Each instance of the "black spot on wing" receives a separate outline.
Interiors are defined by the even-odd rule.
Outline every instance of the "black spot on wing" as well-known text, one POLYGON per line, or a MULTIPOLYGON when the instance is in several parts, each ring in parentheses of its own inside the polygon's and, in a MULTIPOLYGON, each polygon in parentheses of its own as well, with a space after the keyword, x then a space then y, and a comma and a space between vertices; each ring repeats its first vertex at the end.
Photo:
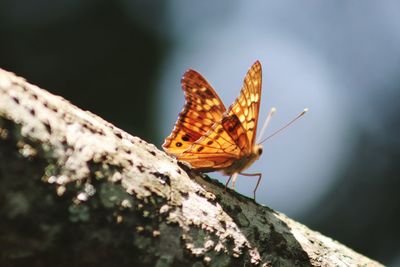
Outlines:
POLYGON ((204 92, 207 96, 212 97, 214 97, 214 94, 208 89, 207 88, 204 92))
POLYGON ((238 117, 235 114, 224 118, 223 118, 222 122, 223 128, 229 132, 232 132, 240 126, 240 121, 238 117))
POLYGON ((187 142, 188 141, 190 140, 190 136, 187 134, 183 136, 182 135, 182 140, 187 142))

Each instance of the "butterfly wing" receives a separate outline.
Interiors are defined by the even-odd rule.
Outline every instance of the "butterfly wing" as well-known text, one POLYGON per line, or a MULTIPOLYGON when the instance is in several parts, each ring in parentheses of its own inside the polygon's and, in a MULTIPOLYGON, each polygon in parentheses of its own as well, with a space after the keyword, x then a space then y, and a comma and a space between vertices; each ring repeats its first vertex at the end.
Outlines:
POLYGON ((195 169, 203 171, 212 171, 224 169, 230 166, 241 157, 242 151, 241 146, 246 145, 247 143, 247 139, 243 140, 243 138, 247 138, 240 124, 239 119, 235 116, 229 116, 223 118, 220 122, 216 122, 212 127, 205 135, 195 142, 186 150, 182 154, 178 155, 178 159, 189 163, 195 169))
POLYGON ((226 109, 222 102, 212 87, 203 76, 193 70, 189 70, 184 73, 181 82, 185 97, 185 104, 183 109, 180 113, 171 134, 164 141, 163 147, 166 152, 170 154, 178 155, 187 149, 197 140, 206 134, 211 128, 214 123, 221 120, 226 109))
POLYGON ((217 121, 205 135, 196 141, 186 150, 182 154, 178 155, 178 159, 190 163, 193 168, 203 171, 210 171, 227 169, 240 170, 242 166, 246 166, 246 156, 251 155, 255 137, 261 93, 261 65, 257 60, 249 70, 245 77, 243 86, 239 96, 224 115, 221 121, 217 121))
POLYGON ((236 115, 239 119, 240 123, 243 127, 249 141, 249 143, 246 149, 249 153, 250 152, 255 143, 255 137, 257 129, 257 125, 259 112, 261 95, 262 77, 262 71, 260 62, 256 61, 251 67, 248 71, 245 77, 242 89, 239 96, 232 105, 228 108, 228 115, 231 116, 236 115))

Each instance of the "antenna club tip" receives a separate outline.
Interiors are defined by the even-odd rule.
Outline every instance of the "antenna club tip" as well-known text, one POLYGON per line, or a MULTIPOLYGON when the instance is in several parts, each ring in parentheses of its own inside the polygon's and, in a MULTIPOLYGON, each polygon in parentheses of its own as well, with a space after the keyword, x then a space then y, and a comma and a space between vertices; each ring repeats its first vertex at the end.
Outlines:
POLYGON ((273 114, 278 110, 274 107, 272 107, 270 111, 271 113, 272 114, 273 114))
POLYGON ((309 111, 309 108, 305 108, 302 112, 301 114, 303 115, 304 114, 309 111))

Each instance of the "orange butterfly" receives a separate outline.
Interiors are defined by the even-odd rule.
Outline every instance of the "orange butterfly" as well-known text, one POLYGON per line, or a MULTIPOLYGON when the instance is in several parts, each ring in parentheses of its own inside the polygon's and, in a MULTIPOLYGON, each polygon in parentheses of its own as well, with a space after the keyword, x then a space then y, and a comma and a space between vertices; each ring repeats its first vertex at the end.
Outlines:
POLYGON ((238 173, 245 176, 259 176, 254 191, 254 198, 262 176, 261 173, 248 174, 242 172, 258 159, 262 153, 262 146, 255 143, 261 95, 262 73, 260 61, 256 61, 247 72, 240 95, 227 110, 214 90, 204 77, 195 71, 190 69, 184 73, 181 83, 185 96, 186 103, 179 115, 173 131, 165 140, 163 147, 168 154, 173 155, 180 161, 188 162, 194 169, 203 172, 220 171, 229 176, 228 183, 233 176, 233 187, 238 173))

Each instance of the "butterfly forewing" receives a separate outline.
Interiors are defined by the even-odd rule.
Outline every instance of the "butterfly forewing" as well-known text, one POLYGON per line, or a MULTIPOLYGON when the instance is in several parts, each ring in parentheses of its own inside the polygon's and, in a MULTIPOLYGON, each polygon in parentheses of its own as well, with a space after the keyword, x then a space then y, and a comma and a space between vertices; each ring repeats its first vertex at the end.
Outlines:
POLYGON ((234 144, 238 150, 239 155, 243 155, 247 154, 251 152, 251 147, 250 147, 248 138, 245 130, 238 117, 234 114, 233 115, 227 116, 224 117, 221 122, 222 126, 224 130, 230 137, 231 142, 232 146, 234 144))
POLYGON ((200 74, 193 70, 187 70, 183 76, 181 82, 185 97, 185 104, 183 109, 180 113, 174 128, 170 136, 166 138, 163 147, 170 154, 178 155, 190 147, 195 141, 199 139, 207 133, 215 122, 221 120, 226 109, 222 102, 209 83, 200 74))
POLYGON ((235 114, 238 118, 246 134, 249 141, 249 145, 250 151, 255 142, 255 134, 256 136, 258 118, 260 103, 261 95, 262 75, 262 71, 260 62, 256 61, 248 71, 244 80, 243 86, 241 90, 240 95, 235 101, 228 109, 228 114, 231 115, 235 114))

